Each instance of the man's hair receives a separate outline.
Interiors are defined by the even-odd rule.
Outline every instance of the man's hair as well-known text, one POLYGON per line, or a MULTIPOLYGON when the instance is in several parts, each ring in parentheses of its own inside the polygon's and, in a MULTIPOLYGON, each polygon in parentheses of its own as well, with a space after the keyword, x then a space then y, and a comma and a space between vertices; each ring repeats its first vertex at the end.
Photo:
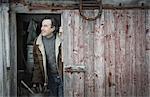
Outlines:
POLYGON ((51 25, 53 28, 55 25, 55 29, 54 33, 58 32, 58 30, 59 26, 58 28, 58 23, 56 19, 57 18, 51 17, 47 17, 47 16, 42 20, 49 19, 50 19, 52 24, 51 25))

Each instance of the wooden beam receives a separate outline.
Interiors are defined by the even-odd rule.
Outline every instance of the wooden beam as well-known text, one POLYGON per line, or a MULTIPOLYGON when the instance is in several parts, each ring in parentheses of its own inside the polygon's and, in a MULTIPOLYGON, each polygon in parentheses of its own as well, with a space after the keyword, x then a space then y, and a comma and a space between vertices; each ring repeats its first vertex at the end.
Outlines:
MULTIPOLYGON (((40 4, 29 4, 28 6, 29 10, 37 10, 41 9, 48 10, 72 10, 79 9, 79 4, 69 5, 64 5, 66 6, 62 5, 54 5, 40 4)), ((129 5, 124 6, 120 5, 116 6, 112 5, 103 4, 103 7, 101 8, 106 9, 150 9, 150 6, 145 6, 143 5, 139 6, 141 5, 127 6, 129 5)), ((83 4, 83 8, 84 10, 88 10, 99 9, 99 6, 96 4, 83 4)))

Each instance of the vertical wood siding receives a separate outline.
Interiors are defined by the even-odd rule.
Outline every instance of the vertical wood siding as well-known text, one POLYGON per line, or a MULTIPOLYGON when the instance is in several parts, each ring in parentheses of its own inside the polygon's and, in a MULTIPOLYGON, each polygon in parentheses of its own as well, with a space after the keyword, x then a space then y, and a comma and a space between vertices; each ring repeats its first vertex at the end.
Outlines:
POLYGON ((148 67, 145 63, 145 11, 143 10, 124 10, 108 11, 109 10, 105 11, 105 26, 106 28, 104 32, 106 34, 105 37, 105 48, 106 74, 106 95, 109 96, 121 97, 124 96, 128 97, 131 96, 141 96, 143 97, 148 96, 148 67))
MULTIPOLYGON (((99 95, 105 95, 105 87, 104 58, 104 36, 103 38, 104 30, 104 15, 102 16, 103 18, 96 21, 89 21, 83 20, 80 16, 78 11, 74 11, 64 11, 63 13, 64 19, 63 17, 64 39, 64 64, 65 66, 69 66, 74 65, 74 66, 81 65, 86 66, 86 70, 83 74, 83 72, 74 73, 66 72, 65 75, 65 97, 99 97, 99 95), (80 88, 76 88, 79 84, 80 88), (78 79, 80 76, 80 80, 78 79)), ((92 15, 95 13, 91 13, 87 11, 87 12, 84 13, 87 15, 92 15)))
MULTIPOLYGON (((150 93, 150 10, 146 10, 146 63, 148 67, 147 68, 148 68, 148 74, 149 74, 148 77, 149 77, 148 80, 149 80, 148 88, 149 87, 149 93, 150 93)), ((149 95, 150 95, 150 94, 149 95)))
MULTIPOLYGON (((83 47, 82 38, 83 36, 81 31, 80 24, 80 22, 82 26, 82 20, 77 13, 77 11, 68 11, 64 12, 62 17, 65 19, 63 19, 64 33, 64 63, 65 61, 64 66, 65 67, 71 68, 79 65, 84 65, 83 62, 83 47), (68 32, 70 33, 65 33, 68 32)), ((66 87, 65 90, 65 97, 84 97, 84 72, 65 72, 64 77, 65 75, 65 83, 64 83, 66 87), (75 88, 72 88, 73 87, 75 88)))
POLYGON ((106 85, 105 83, 106 93, 105 91, 106 95, 106 96, 111 97, 115 97, 115 66, 116 68, 115 63, 116 65, 115 60, 115 39, 118 39, 116 38, 115 37, 115 25, 113 25, 115 22, 115 18, 114 14, 112 10, 106 10, 104 14, 104 50, 105 54, 104 52, 105 66, 105 79, 106 85))
MULTIPOLYGON (((105 71, 104 56, 104 34, 105 36, 104 31, 104 13, 102 13, 102 17, 98 19, 94 22, 94 43, 93 41, 94 49, 93 47, 94 51, 94 66, 93 64, 94 68, 94 72, 93 70, 94 76, 93 74, 94 78, 94 97, 99 97, 101 94, 101 97, 105 97, 105 84, 106 86, 105 82, 106 84, 105 79, 105 71)), ((97 13, 96 11, 95 14, 97 13)))
MULTIPOLYGON (((148 45, 145 39, 149 40, 149 30, 150 12, 145 10, 133 9, 135 10, 104 10, 101 18, 94 21, 87 21, 83 19, 79 14, 78 10, 64 10, 62 14, 63 23, 62 24, 64 31, 63 47, 64 51, 64 68, 71 67, 81 66, 85 66, 85 72, 65 72, 64 78, 65 84, 65 97, 148 97, 149 87, 150 87, 149 80, 150 80, 149 73, 150 72, 149 67, 149 56, 150 56, 146 45, 148 45)), ((94 15, 94 12, 86 11, 85 14, 88 15, 94 15)))

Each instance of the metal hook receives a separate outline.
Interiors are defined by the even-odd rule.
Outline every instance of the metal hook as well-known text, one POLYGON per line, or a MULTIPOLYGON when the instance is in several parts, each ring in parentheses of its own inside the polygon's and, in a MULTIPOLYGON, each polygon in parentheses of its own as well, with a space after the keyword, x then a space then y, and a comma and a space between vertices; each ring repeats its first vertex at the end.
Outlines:
POLYGON ((99 1, 99 11, 97 15, 98 16, 92 17, 88 17, 83 14, 83 6, 82 8, 83 3, 82 0, 80 0, 80 6, 79 11, 81 16, 85 19, 91 21, 95 20, 100 17, 101 17, 102 11, 102 0, 98 1, 96 0, 98 4, 99 1))

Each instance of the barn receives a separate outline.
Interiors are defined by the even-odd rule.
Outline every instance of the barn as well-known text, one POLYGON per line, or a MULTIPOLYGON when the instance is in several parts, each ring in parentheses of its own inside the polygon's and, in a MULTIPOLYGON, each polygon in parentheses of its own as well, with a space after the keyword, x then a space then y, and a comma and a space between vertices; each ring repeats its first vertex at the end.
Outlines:
POLYGON ((62 56, 63 62, 64 97, 150 97, 150 0, 1 0, 0 3, 0 61, 0 96, 5 97, 30 97, 30 93, 29 89, 31 86, 32 68, 34 64, 32 58, 32 43, 29 42, 36 37, 36 35, 40 33, 40 23, 43 17, 47 16, 54 17, 58 20, 58 24, 63 28, 62 35, 62 46, 63 52, 62 56), (25 85, 29 87, 28 89, 25 85))

